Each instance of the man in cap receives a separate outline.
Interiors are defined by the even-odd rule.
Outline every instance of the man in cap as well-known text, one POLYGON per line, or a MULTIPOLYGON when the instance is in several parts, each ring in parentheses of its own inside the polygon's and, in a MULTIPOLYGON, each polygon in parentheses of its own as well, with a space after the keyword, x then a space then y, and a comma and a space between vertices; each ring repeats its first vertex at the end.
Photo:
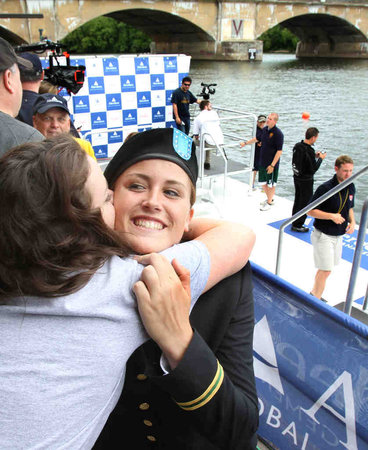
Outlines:
POLYGON ((246 141, 240 143, 241 147, 255 143, 255 149, 253 167, 253 178, 252 189, 255 189, 255 181, 257 173, 259 169, 260 154, 261 144, 262 131, 266 123, 267 117, 262 114, 257 117, 257 123, 256 136, 246 141))
POLYGON ((44 136, 32 127, 15 119, 19 111, 22 100, 22 88, 18 64, 31 68, 32 66, 30 62, 16 55, 15 51, 7 41, 0 37, 0 156, 10 149, 25 142, 40 141, 44 139, 44 136))
POLYGON ((21 64, 19 65, 20 77, 22 83, 23 95, 21 108, 17 117, 17 119, 32 126, 33 126, 33 106, 38 97, 40 85, 44 77, 44 71, 39 57, 33 53, 23 53, 19 55, 30 62, 32 66, 30 69, 21 64))
MULTIPOLYGON (((33 125, 38 130, 48 139, 63 133, 70 133, 71 127, 70 113, 65 98, 59 95, 47 93, 45 94, 40 94, 35 103, 33 109, 33 125)), ((94 151, 90 143, 86 140, 74 137, 80 145, 89 155, 95 159, 94 151)))

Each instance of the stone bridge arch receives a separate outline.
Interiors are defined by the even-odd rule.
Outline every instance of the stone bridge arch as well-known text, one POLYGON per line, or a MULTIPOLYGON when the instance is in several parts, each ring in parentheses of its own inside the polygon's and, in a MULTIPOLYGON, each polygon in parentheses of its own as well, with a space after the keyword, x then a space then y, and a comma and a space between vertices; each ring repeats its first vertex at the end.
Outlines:
POLYGON ((105 15, 123 22, 147 34, 153 40, 151 52, 158 53, 188 53, 188 46, 193 53, 194 47, 198 47, 198 51, 214 47, 216 40, 216 27, 213 21, 213 17, 208 17, 207 26, 202 22, 200 26, 194 22, 171 12, 164 11, 156 9, 136 8, 128 8, 113 12, 105 15))
POLYGON ((367 44, 368 40, 366 36, 355 26, 346 20, 338 17, 327 14, 307 14, 291 18, 284 21, 281 25, 287 28, 295 34, 300 39, 296 54, 300 57, 327 56, 331 57, 338 56, 350 57, 353 54, 356 58, 357 53, 363 56, 367 54, 368 48, 367 44))
POLYGON ((5 29, 9 37, 16 37, 18 41, 35 42, 39 41, 39 29, 43 29, 46 36, 53 40, 59 40, 78 27, 96 17, 104 15, 124 21, 146 32, 156 42, 153 50, 159 53, 188 53, 195 59, 246 60, 256 48, 256 59, 262 59, 262 42, 256 38, 276 24, 284 25, 302 39, 298 48, 298 56, 322 56, 368 58, 367 40, 368 30, 368 0, 362 0, 183 0, 123 0, 103 0, 1 0, 0 35, 5 29), (6 18, 6 13, 12 14, 13 18, 6 18))
POLYGON ((300 57, 341 57, 368 58, 368 22, 367 5, 362 4, 356 5, 348 1, 349 5, 324 3, 318 4, 307 4, 307 2, 292 2, 288 4, 277 2, 268 2, 259 6, 257 13, 257 24, 256 35, 258 36, 269 29, 278 24, 290 30, 300 39, 296 54, 300 57))

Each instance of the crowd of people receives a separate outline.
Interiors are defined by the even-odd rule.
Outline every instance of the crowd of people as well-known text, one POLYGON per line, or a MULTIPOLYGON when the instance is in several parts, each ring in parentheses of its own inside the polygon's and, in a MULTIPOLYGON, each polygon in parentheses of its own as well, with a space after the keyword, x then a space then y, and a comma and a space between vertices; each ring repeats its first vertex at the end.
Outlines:
MULTIPOLYGON (((8 42, 0 37, 0 255, 0 291, 1 379, 0 448, 45 448, 121 449, 128 441, 132 448, 183 449, 257 449, 258 404, 253 367, 253 341, 254 319, 251 269, 249 259, 255 240, 254 232, 245 225, 193 217, 198 171, 196 148, 202 141, 206 152, 205 169, 210 169, 210 150, 224 143, 219 118, 208 99, 200 101, 190 92, 191 77, 184 77, 181 86, 172 94, 173 116, 178 128, 160 128, 130 135, 102 173, 90 142, 82 140, 72 124, 66 100, 44 81, 44 74, 37 54, 16 54, 8 42), (190 136, 189 104, 200 103, 200 113, 193 123, 193 140, 190 136)), ((341 235, 354 232, 354 187, 353 183, 309 213, 316 218, 312 239, 317 272, 312 294, 320 299, 328 276, 341 255, 341 235)), ((319 130, 311 127, 293 150, 295 197, 293 215, 336 185, 352 176, 353 161, 345 155, 335 161, 335 176, 313 192, 313 176, 326 155, 313 149, 319 130)), ((255 143, 254 184, 257 176, 267 198, 259 207, 263 212, 273 207, 284 135, 277 126, 278 114, 258 115, 256 136, 240 145, 255 143)), ((307 232, 304 215, 293 223, 294 232, 307 232)))
POLYGON ((1 148, 0 167, 0 289, 1 379, 0 448, 20 448, 119 448, 128 442, 134 448, 150 448, 255 449, 257 444, 258 404, 254 378, 252 349, 254 322, 251 270, 248 260, 255 241, 253 230, 240 224, 206 219, 193 219, 198 167, 193 139, 177 129, 156 129, 133 134, 124 143, 103 173, 93 154, 73 132, 66 101, 54 92, 24 95, 24 108, 21 112, 23 88, 31 92, 31 81, 41 87, 43 75, 33 57, 17 55, 8 43, 0 37, 0 100, 1 148), (24 69, 36 73, 38 80, 20 79, 24 69))
MULTIPOLYGON (((304 223, 308 215, 315 218, 311 237, 316 273, 313 287, 310 293, 317 298, 321 299, 329 276, 334 266, 339 264, 342 252, 342 237, 345 233, 352 234, 355 229, 354 207, 355 187, 352 183, 323 202, 317 207, 296 218, 292 223, 291 230, 297 233, 305 233, 311 231, 304 223)), ((326 156, 326 152, 315 152, 313 146, 319 137, 319 129, 310 126, 305 133, 305 137, 302 141, 295 144, 292 151, 292 165, 295 193, 292 211, 293 216, 334 187, 349 178, 353 171, 353 161, 348 155, 342 155, 336 159, 334 166, 335 174, 332 179, 324 183, 314 191, 314 175, 321 165, 326 156)), ((256 136, 246 141, 240 143, 241 148, 255 142, 254 171, 253 184, 259 172, 258 180, 266 195, 266 199, 260 206, 261 211, 268 211, 274 204, 274 197, 278 174, 279 165, 283 144, 283 133, 276 126, 279 117, 277 113, 270 113, 266 119, 265 115, 258 115, 256 136)))

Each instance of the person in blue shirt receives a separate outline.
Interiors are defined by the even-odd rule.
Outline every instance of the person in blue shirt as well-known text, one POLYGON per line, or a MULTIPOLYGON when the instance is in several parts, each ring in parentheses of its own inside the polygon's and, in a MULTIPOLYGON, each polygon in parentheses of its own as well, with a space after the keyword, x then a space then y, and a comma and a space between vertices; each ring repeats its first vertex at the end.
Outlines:
POLYGON ((240 143, 240 147, 244 147, 245 145, 249 145, 256 142, 255 149, 253 167, 253 176, 252 189, 255 190, 255 181, 259 168, 260 153, 261 147, 261 142, 263 129, 266 124, 267 117, 261 113, 257 119, 257 123, 256 136, 246 141, 240 143))
POLYGON ((273 204, 279 169, 279 162, 282 152, 284 137, 280 129, 275 126, 280 116, 276 113, 270 113, 267 118, 266 125, 263 129, 262 133, 259 172, 259 182, 262 186, 267 197, 265 201, 261 203, 260 209, 263 211, 270 209, 273 204))
MULTIPOLYGON (((311 237, 314 253, 314 259, 317 272, 315 276, 314 284, 311 294, 320 299, 325 288, 326 282, 332 270, 333 266, 338 264, 341 258, 342 248, 342 238, 345 233, 352 234, 355 228, 354 208, 355 187, 353 183, 335 194, 322 203, 315 209, 309 211, 308 215, 314 217, 314 228, 311 237)), ((335 175, 329 180, 319 186, 313 196, 312 201, 320 197, 334 187, 351 177, 353 170, 353 161, 348 155, 340 155, 335 162, 335 175)))
POLYGON ((180 87, 173 91, 171 99, 171 102, 173 106, 173 117, 179 130, 185 132, 188 136, 190 129, 190 118, 189 105, 193 103, 200 103, 200 101, 191 93, 189 89, 193 80, 188 76, 187 76, 182 79, 182 83, 180 87))

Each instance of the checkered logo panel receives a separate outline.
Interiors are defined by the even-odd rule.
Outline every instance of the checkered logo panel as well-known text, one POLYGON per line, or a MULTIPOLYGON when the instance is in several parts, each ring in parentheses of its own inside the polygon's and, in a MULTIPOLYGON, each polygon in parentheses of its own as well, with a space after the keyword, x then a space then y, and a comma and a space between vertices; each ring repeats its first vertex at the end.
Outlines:
MULTIPOLYGON (((144 56, 124 55, 117 57, 98 55, 100 56, 83 56, 76 58, 71 57, 71 65, 86 65, 86 77, 83 87, 77 94, 67 98, 70 111, 76 127, 80 129, 82 136, 90 141, 94 149, 97 158, 103 158, 112 157, 117 151, 128 134, 134 131, 142 131, 146 129, 168 127, 174 126, 170 99, 173 90, 180 86, 181 79, 189 73, 190 63, 190 57, 185 55, 150 55, 144 56)), ((43 60, 43 67, 48 67, 48 59, 43 60)), ((64 88, 59 94, 69 97, 64 88)), ((61 58, 60 63, 64 64, 61 58)))

